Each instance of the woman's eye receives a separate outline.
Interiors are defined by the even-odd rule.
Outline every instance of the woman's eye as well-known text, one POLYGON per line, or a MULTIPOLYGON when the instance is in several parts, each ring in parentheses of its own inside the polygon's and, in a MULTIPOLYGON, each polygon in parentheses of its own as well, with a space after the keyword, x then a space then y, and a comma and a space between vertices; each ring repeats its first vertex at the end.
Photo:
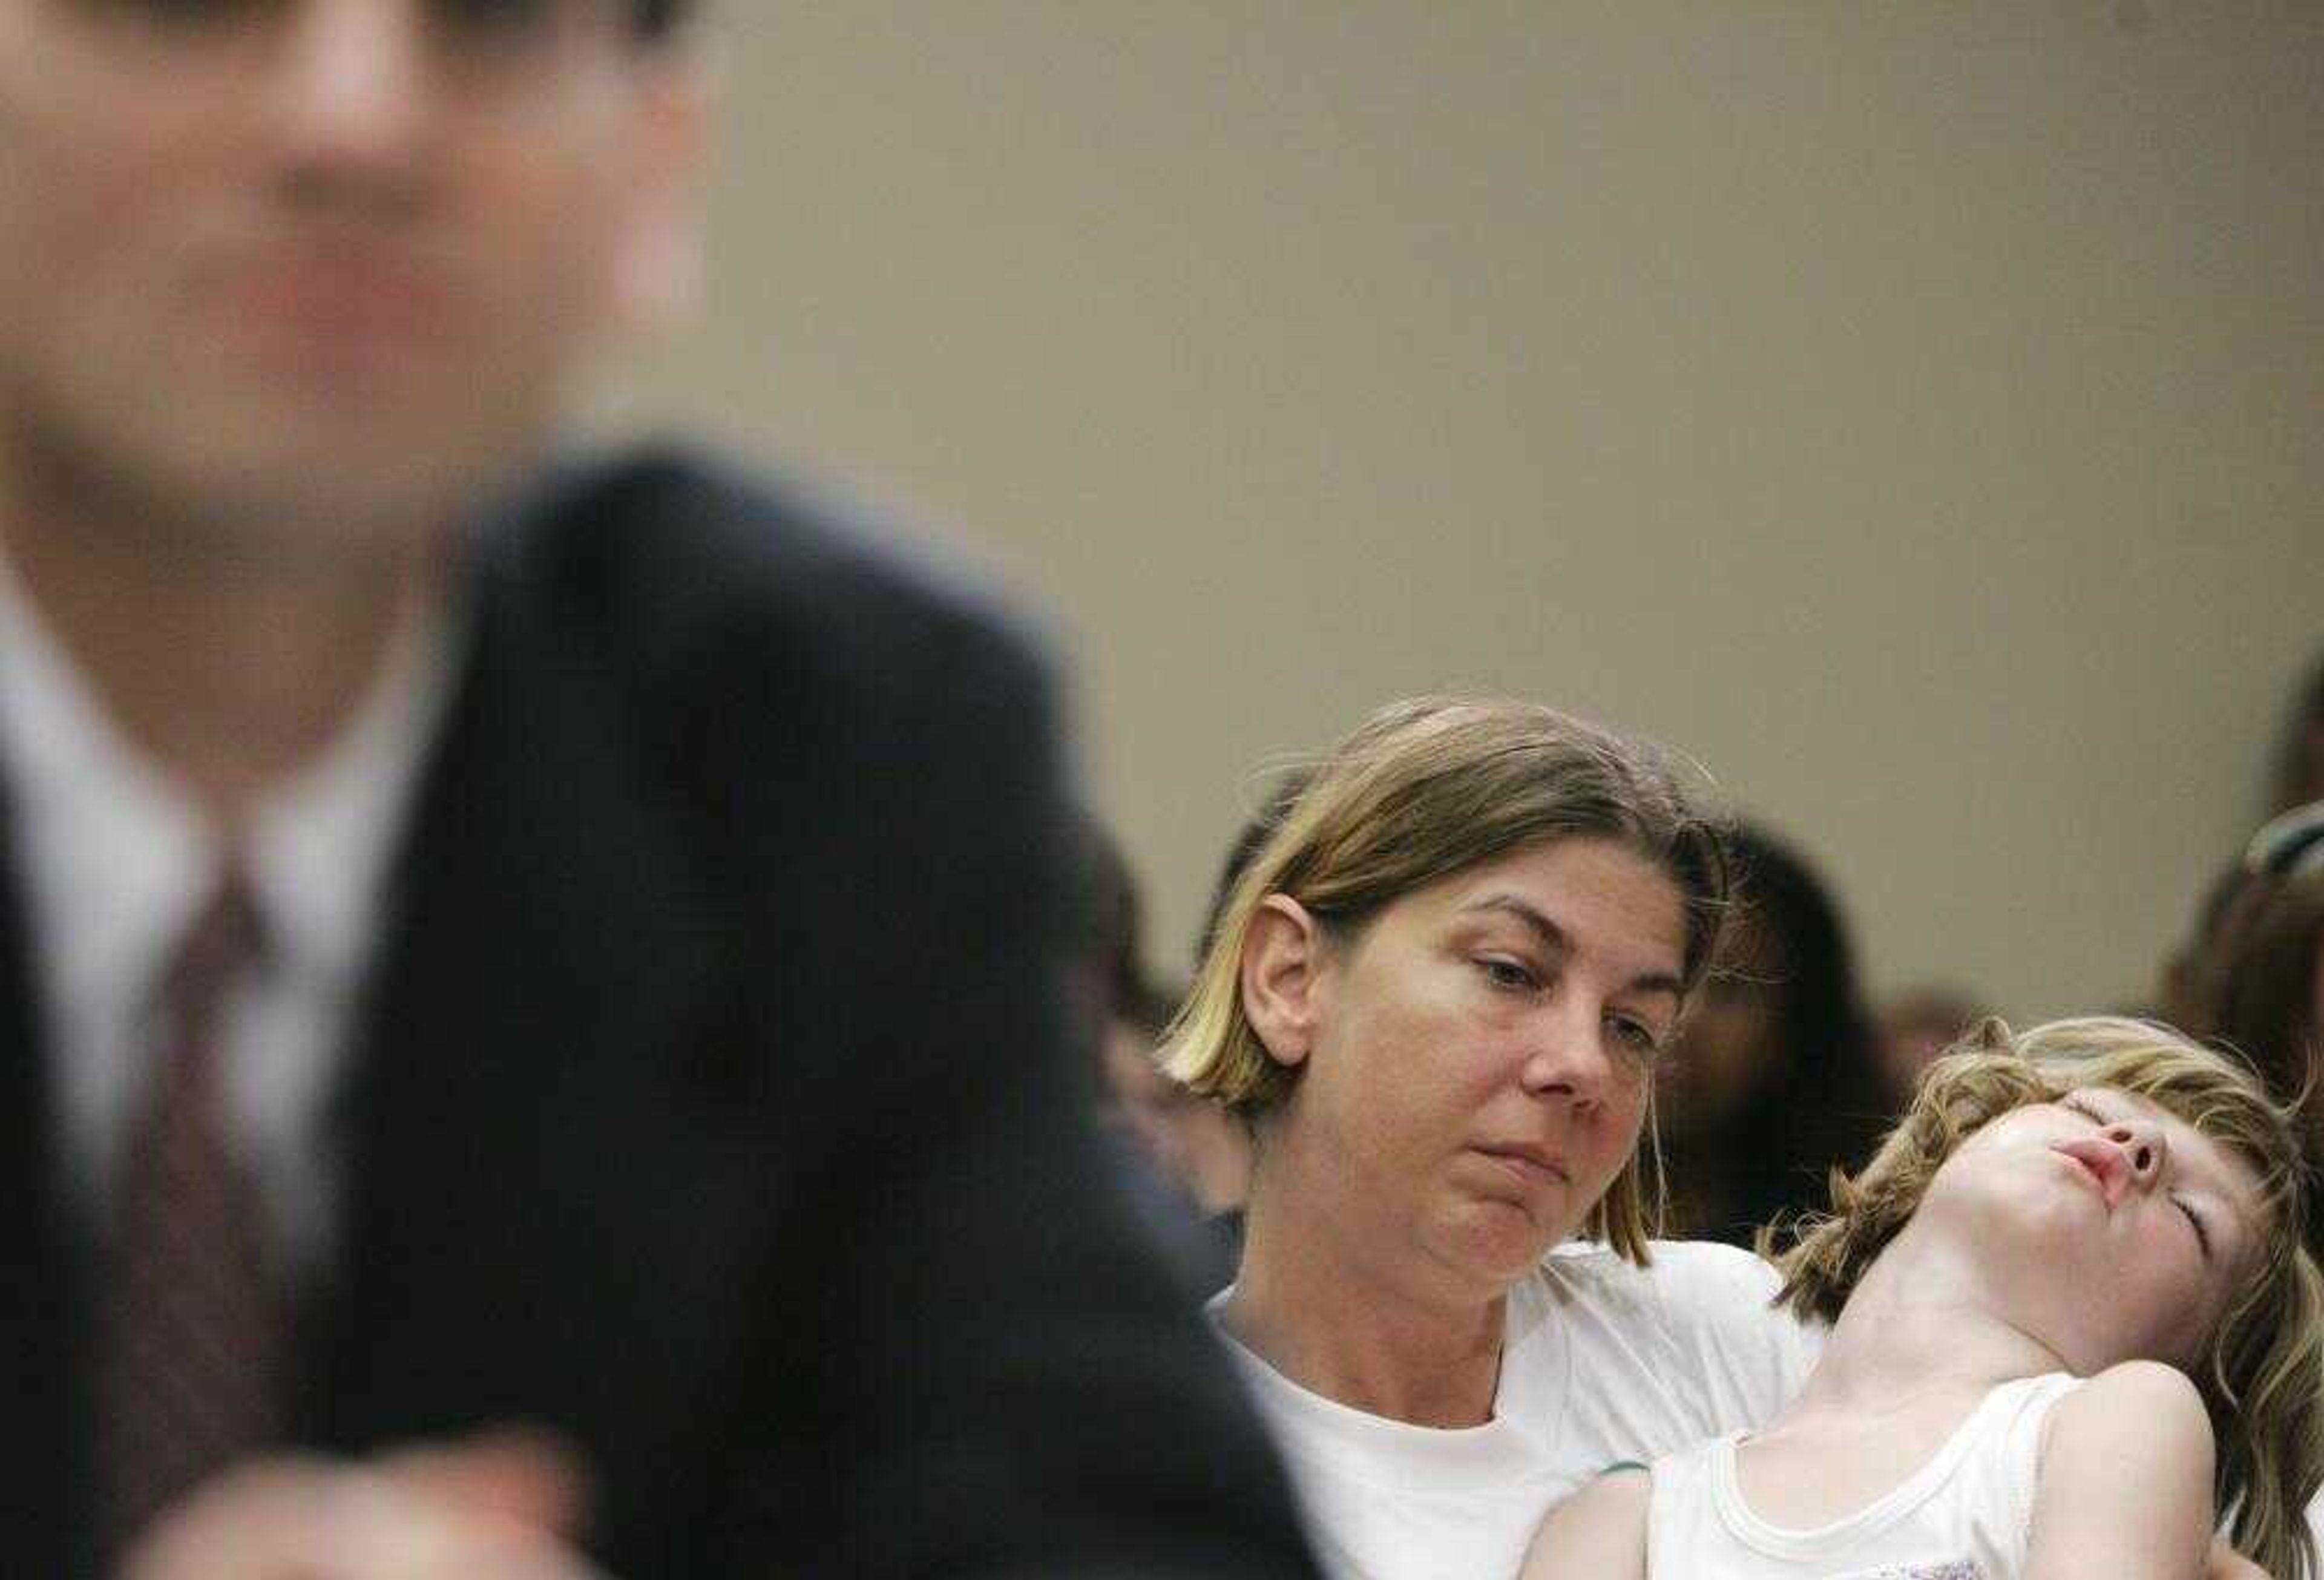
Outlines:
POLYGON ((1609 1023, 1617 1042, 1629 1051, 1642 1056, 1648 1056, 1660 1052, 1661 1041, 1652 1028, 1638 1021, 1624 1016, 1611 1017, 1609 1023))
POLYGON ((1479 967, 1488 980, 1495 987, 1512 990, 1529 989, 1536 985, 1536 979, 1533 972, 1519 962, 1503 958, 1489 957, 1478 961, 1479 967))

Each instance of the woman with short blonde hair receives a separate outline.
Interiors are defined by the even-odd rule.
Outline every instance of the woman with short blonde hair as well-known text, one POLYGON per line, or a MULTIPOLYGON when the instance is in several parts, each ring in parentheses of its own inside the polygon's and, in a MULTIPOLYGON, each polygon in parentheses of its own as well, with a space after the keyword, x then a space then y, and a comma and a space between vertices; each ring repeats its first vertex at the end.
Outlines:
MULTIPOLYGON (((1243 1010, 1240 977, 1243 947, 1268 895, 1287 895, 1340 939, 1352 939, 1385 905, 1451 875, 1525 846, 1580 836, 1618 841, 1660 868, 1681 890, 1687 919, 1680 996, 1688 998, 1707 972, 1729 899, 1726 854, 1717 826, 1692 807, 1666 753, 1538 704, 1497 699, 1419 698, 1382 708, 1321 763, 1225 896, 1210 949, 1162 1051, 1167 1070, 1194 1091, 1257 1121, 1287 1097, 1296 1073, 1270 1058, 1243 1010)), ((1650 1157, 1634 1157, 1588 1221, 1586 1231, 1643 1265, 1657 1188, 1650 1157)))
POLYGON ((1226 896, 1197 978, 1163 1048, 1171 1075, 1247 1119, 1257 1141, 1240 1276, 1211 1309, 1278 1430, 1328 1570, 1370 1579, 1514 1572, 1542 1506, 1613 1459, 1669 1447, 1772 1413, 1805 1370, 1813 1342, 1768 1303, 1776 1283, 1766 1265, 1729 1246, 1649 1245, 1660 1188, 1646 1136, 1652 1069, 1713 961, 1729 896, 1724 845, 1669 753, 1534 703, 1494 698, 1427 697, 1381 709, 1314 764, 1226 896))

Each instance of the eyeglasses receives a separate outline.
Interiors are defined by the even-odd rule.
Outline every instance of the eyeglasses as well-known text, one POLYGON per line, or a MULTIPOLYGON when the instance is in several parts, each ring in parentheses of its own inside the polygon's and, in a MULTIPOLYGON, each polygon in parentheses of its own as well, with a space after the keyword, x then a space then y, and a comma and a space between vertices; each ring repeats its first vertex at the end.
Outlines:
MULTIPOLYGON (((363 103, 345 66, 349 54, 289 47, 310 23, 327 15, 358 23, 377 36, 356 44, 358 60, 374 70, 395 69, 414 78, 395 87, 428 112, 428 127, 479 124, 549 138, 557 117, 594 103, 608 61, 643 68, 650 60, 631 0, 364 0, 343 5, 317 0, 42 0, 39 9, 57 22, 32 31, 58 63, 40 78, 78 101, 134 104, 158 116, 250 117, 297 71, 311 74, 298 96, 302 116, 279 118, 282 124, 311 129, 314 109, 363 103)), ((18 7, 23 0, 0 0, 0 12, 18 7)))
POLYGON ((2254 836, 2246 851, 2245 864, 2252 874, 2289 879, 2324 872, 2324 800, 2292 808, 2268 822, 2254 836))

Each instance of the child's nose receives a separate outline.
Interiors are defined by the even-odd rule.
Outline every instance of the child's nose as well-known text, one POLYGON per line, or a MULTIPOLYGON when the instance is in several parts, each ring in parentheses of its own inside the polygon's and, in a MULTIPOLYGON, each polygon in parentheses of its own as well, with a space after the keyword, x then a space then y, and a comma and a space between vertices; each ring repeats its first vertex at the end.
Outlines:
POLYGON ((2160 1127, 2145 1120, 2121 1122, 2107 1127, 2104 1134, 2122 1150, 2129 1169, 2130 1178, 2142 1184, 2150 1183, 2159 1176, 2167 1154, 2167 1143, 2160 1127))

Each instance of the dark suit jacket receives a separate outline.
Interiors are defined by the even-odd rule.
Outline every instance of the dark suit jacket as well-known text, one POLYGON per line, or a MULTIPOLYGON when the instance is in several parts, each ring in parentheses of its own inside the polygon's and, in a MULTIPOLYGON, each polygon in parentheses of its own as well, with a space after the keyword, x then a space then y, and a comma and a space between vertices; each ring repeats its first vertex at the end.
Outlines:
MULTIPOLYGON (((592 1547, 616 1575, 1305 1575, 1278 1476, 1216 1355, 1127 1227, 1079 1109, 1084 1095, 1051 987, 1062 915, 1060 787, 1045 678, 993 614, 797 496, 757 493, 696 463, 662 456, 566 477, 476 551, 474 649, 415 809, 341 1119, 348 1192, 337 1270, 302 1324, 299 1440, 349 1453, 503 1420, 546 1423, 586 1448, 597 1478, 592 1547)), ((85 1267, 63 1207, 21 886, 9 882, 0 932, 0 1215, 17 1254, 0 1297, 0 1437, 36 1479, 0 1502, 0 1550, 8 1574, 69 1574, 83 1538, 85 1267)))

